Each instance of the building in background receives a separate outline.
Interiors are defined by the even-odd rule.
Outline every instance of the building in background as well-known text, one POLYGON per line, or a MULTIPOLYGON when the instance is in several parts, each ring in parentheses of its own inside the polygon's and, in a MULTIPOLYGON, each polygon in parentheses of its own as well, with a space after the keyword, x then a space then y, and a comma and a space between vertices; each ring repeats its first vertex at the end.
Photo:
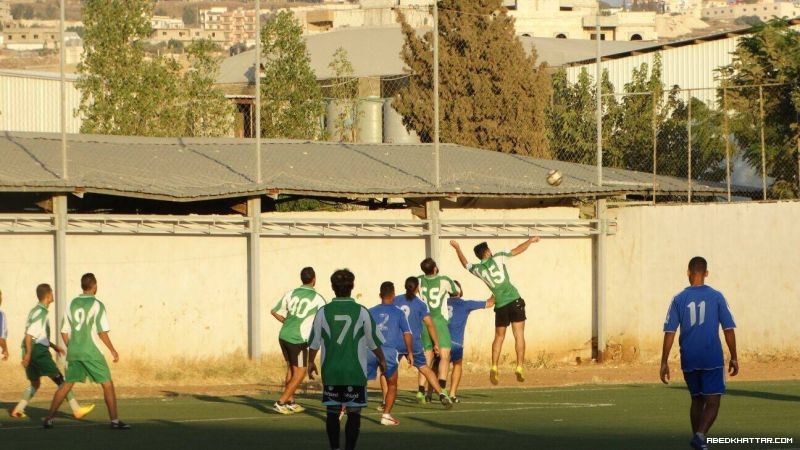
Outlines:
POLYGON ((178 18, 174 18, 167 16, 153 16, 150 21, 152 28, 157 29, 173 29, 186 28, 184 23, 182 19, 178 18))
MULTIPOLYGON (((515 20, 516 33, 525 36, 567 39, 595 39, 598 16, 598 2, 594 0, 505 0, 504 5, 515 20)), ((604 12, 599 18, 601 27, 600 40, 636 41, 643 40, 649 41, 658 39, 655 22, 656 12, 629 12, 620 10, 614 13, 604 12)))
MULTIPOLYGON (((12 70, 0 69, 0 130, 9 131, 44 132, 60 132, 60 74, 56 72, 41 72, 22 70, 12 70)), ((74 115, 80 105, 80 92, 75 86, 78 76, 74 74, 66 74, 66 92, 67 120, 66 132, 71 133, 79 133, 82 121, 81 117, 74 115)))
POLYGON ((150 41, 154 43, 174 41, 180 42, 184 44, 188 44, 196 40, 210 40, 222 46, 226 44, 226 40, 223 31, 207 30, 200 28, 190 28, 182 27, 180 28, 171 28, 153 29, 150 41))
POLYGON ((8 0, 0 0, 0 30, 3 29, 6 24, 10 23, 13 19, 11 12, 10 3, 8 0))
MULTIPOLYGON (((199 9, 200 28, 204 30, 219 33, 220 32, 226 46, 232 46, 236 44, 255 45, 255 11, 251 9, 239 8, 230 11, 227 7, 216 7, 208 9, 199 9)), ((262 16, 268 11, 261 10, 262 16)))
POLYGON ((702 10, 702 18, 708 20, 733 20, 743 17, 757 17, 762 21, 767 21, 775 17, 782 18, 795 18, 800 17, 800 2, 776 0, 765 0, 757 3, 742 3, 722 5, 717 4, 709 5, 702 10))

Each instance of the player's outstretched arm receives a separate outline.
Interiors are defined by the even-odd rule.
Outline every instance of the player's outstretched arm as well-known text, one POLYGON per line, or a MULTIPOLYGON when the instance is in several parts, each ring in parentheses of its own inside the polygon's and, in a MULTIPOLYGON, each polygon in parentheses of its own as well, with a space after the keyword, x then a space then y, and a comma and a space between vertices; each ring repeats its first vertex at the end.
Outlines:
POLYGON ((670 378, 670 374, 668 362, 668 358, 673 345, 675 336, 675 332, 665 332, 663 342, 662 349, 662 353, 660 373, 660 378, 663 384, 667 384, 670 378))
POLYGON ((459 260, 463 267, 466 268, 468 267, 468 261, 460 247, 460 244, 456 241, 451 239, 450 244, 455 250, 457 254, 459 260))
POLYGON ((115 363, 119 361, 119 356, 113 345, 109 336, 107 332, 99 332, 98 335, 101 341, 104 343, 111 353, 113 358, 113 362, 115 363))
POLYGON ((722 330, 724 334, 726 343, 728 347, 730 354, 730 359, 728 371, 730 376, 736 376, 739 371, 739 367, 737 353, 735 333, 734 328, 722 330))
POLYGON ((524 252, 529 248, 531 244, 538 242, 540 240, 538 236, 531 236, 525 241, 513 249, 511 251, 512 256, 516 256, 524 252))

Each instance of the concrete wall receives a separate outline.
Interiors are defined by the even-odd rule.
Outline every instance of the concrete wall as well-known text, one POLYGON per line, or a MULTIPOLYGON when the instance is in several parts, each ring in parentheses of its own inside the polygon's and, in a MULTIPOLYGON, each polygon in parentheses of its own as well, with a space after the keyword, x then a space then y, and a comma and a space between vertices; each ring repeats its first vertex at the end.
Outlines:
MULTIPOLYGON (((685 266, 690 257, 700 254, 709 259, 711 275, 708 283, 726 293, 737 321, 740 349, 744 353, 797 354, 800 331, 795 319, 800 315, 800 287, 796 284, 800 244, 800 202, 788 203, 638 207, 612 210, 619 223, 617 234, 608 238, 607 331, 613 353, 620 350, 628 357, 658 357, 663 319, 671 297, 686 285, 685 266)), ((79 276, 93 270, 100 282, 98 296, 108 305, 114 342, 125 355, 157 359, 218 356, 247 349, 247 243, 245 237, 113 236, 68 235, 68 291, 58 297, 64 302, 79 293, 79 276)), ((299 285, 299 270, 309 264, 317 269, 319 291, 329 300, 332 296, 328 280, 333 270, 347 266, 357 275, 354 294, 364 305, 376 305, 379 283, 393 280, 400 291, 405 277, 420 274, 419 263, 425 256, 425 241, 421 238, 266 238, 262 238, 262 340, 266 353, 277 354, 278 324, 268 313, 282 293, 299 285)), ((590 355, 592 295, 592 250, 589 238, 545 239, 509 263, 510 275, 528 304, 528 356, 535 359, 541 352, 558 361, 590 355)), ((53 239, 46 235, 0 235, 0 284, 10 325, 10 347, 19 348, 25 316, 35 302, 34 289, 39 282, 53 283, 53 239)), ((442 219, 566 219, 579 217, 576 208, 553 208, 537 210, 446 210, 442 219)), ((474 312, 467 327, 467 355, 473 359, 488 360, 493 330, 492 312, 474 312)), ((441 243, 440 271, 462 282, 467 299, 484 299, 490 294, 482 282, 462 269, 446 240, 441 243)), ((293 213, 279 216, 387 219, 413 219, 409 211, 363 211, 339 213, 293 213)), ((516 245, 522 239, 489 239, 489 246, 496 251, 516 245)), ((468 255, 478 239, 460 239, 468 255)), ((510 355, 513 349, 509 341, 505 350, 510 355)))
POLYGON ((796 323, 800 312, 800 286, 797 282, 800 265, 800 230, 796 227, 800 220, 800 202, 637 207, 616 210, 619 232, 609 239, 607 279, 607 331, 613 346, 631 356, 635 350, 645 359, 659 356, 664 318, 671 298, 687 285, 686 266, 691 257, 699 255, 708 259, 710 276, 707 283, 725 294, 738 325, 737 336, 740 353, 795 355, 799 354, 800 326, 796 323))

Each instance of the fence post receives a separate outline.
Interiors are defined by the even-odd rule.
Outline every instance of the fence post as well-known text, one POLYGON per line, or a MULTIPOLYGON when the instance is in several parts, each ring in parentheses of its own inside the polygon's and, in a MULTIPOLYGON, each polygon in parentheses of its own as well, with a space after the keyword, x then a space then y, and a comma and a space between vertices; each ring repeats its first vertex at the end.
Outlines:
POLYGON ((653 90, 652 99, 652 125, 653 155, 653 183, 652 187, 653 205, 656 205, 657 182, 656 177, 657 179, 657 97, 658 93, 653 90))
POLYGON ((261 294, 260 271, 260 236, 262 219, 261 218, 261 197, 254 197, 247 200, 247 212, 249 220, 248 249, 247 257, 248 275, 248 355, 249 359, 257 359, 262 356, 261 335, 261 294))
POLYGON ((606 347, 605 306, 606 300, 606 258, 607 204, 606 199, 597 199, 595 205, 595 217, 597 221, 597 234, 593 236, 593 261, 594 265, 593 276, 593 297, 592 318, 593 358, 598 362, 603 362, 606 347))
POLYGON ((727 201, 731 203, 731 171, 730 148, 729 126, 728 115, 727 88, 723 86, 723 110, 724 130, 726 157, 726 174, 727 196, 727 201))
POLYGON ((759 123, 760 129, 761 158, 762 180, 762 186, 763 200, 767 200, 766 170, 765 138, 765 121, 763 91, 763 86, 759 86, 760 119, 759 123))
MULTIPOLYGON (((60 194, 52 196, 52 210, 55 228, 54 235, 54 276, 56 297, 55 308, 56 324, 57 330, 59 330, 67 307, 69 302, 67 294, 66 273, 66 234, 68 223, 68 200, 66 194, 60 194)), ((56 343, 63 346, 63 340, 60 333, 56 331, 56 343)))
POLYGON ((687 166, 688 170, 687 175, 687 186, 688 184, 687 193, 688 203, 692 203, 692 94, 691 90, 688 90, 689 98, 688 100, 687 127, 688 149, 687 154, 687 166))

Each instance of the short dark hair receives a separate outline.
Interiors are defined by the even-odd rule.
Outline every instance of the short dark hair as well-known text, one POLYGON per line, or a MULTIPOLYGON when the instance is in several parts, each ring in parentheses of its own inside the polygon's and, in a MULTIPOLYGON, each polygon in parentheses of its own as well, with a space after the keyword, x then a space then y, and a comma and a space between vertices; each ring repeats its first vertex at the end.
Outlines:
POLYGON ((463 288, 461 284, 458 280, 453 280, 454 284, 458 287, 459 292, 455 293, 451 293, 454 294, 458 294, 459 296, 463 296, 463 288))
POLYGON ((481 259, 482 259, 484 254, 489 250, 488 243, 486 242, 482 242, 480 243, 474 247, 474 252, 476 256, 477 257, 481 259))
POLYGON ((408 299, 414 297, 419 286, 419 279, 413 276, 409 276, 405 281, 404 285, 406 292, 405 294, 408 299))
POLYGON ((390 296, 394 297, 395 291, 395 287, 392 281, 386 281, 381 284, 380 289, 380 294, 381 298, 386 298, 390 296))
POLYGON ((316 277, 314 269, 311 267, 306 267, 301 270, 300 275, 301 280, 303 284, 310 284, 316 277))
POLYGON ((95 275, 92 273, 85 273, 81 278, 81 287, 83 291, 87 291, 91 289, 96 286, 97 282, 95 275))
POLYGON ((343 297, 350 297, 353 289, 355 276, 349 269, 338 269, 331 276, 331 282, 332 288, 336 296, 340 298, 343 297))
POLYGON ((437 266, 435 261, 431 258, 425 258, 420 264, 421 269, 425 275, 430 275, 434 274, 436 267, 437 266))
POLYGON ((48 294, 52 292, 52 288, 48 283, 43 283, 38 285, 36 289, 36 293, 37 297, 40 301, 44 299, 47 295, 48 294))
POLYGON ((705 258, 699 256, 695 256, 689 261, 688 268, 689 271, 694 274, 704 274, 707 270, 707 262, 705 258))

